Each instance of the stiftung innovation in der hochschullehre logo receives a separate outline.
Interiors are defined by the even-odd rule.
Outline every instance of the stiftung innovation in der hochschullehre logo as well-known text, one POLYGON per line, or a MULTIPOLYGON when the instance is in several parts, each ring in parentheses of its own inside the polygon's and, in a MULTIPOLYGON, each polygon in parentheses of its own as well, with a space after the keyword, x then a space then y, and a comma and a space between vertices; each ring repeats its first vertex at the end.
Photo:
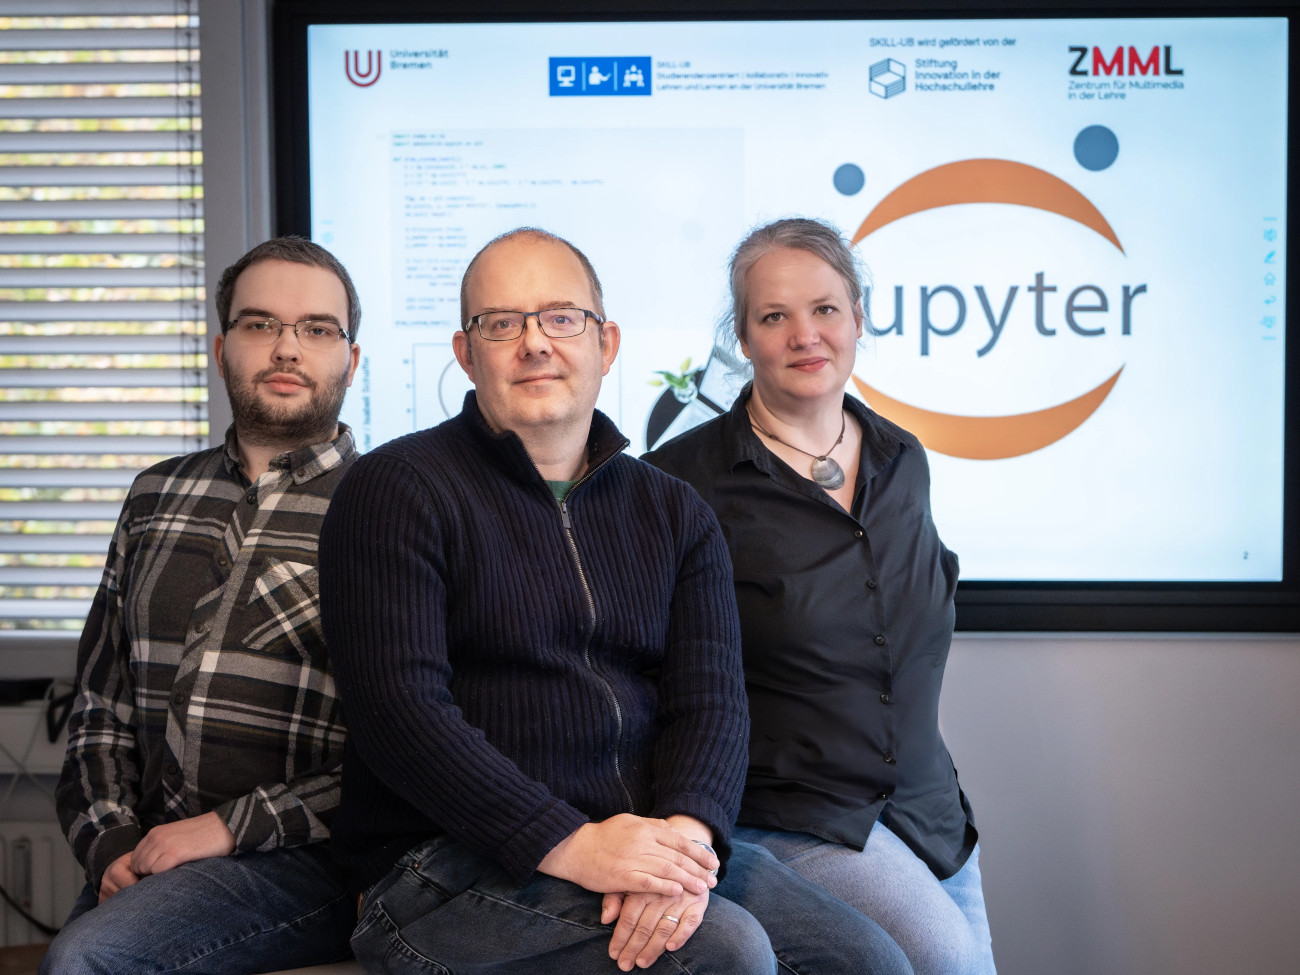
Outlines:
POLYGON ((900 61, 890 58, 886 58, 869 66, 869 91, 878 98, 887 99, 903 93, 906 89, 906 66, 900 61))

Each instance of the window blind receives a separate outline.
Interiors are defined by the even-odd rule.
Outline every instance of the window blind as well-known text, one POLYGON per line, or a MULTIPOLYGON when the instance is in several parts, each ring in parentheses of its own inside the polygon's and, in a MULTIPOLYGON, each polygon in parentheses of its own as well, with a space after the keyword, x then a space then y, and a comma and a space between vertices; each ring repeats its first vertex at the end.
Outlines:
POLYGON ((198 22, 198 0, 0 0, 0 648, 79 632, 99 581, 111 533, 133 475, 155 462, 208 444, 198 22))

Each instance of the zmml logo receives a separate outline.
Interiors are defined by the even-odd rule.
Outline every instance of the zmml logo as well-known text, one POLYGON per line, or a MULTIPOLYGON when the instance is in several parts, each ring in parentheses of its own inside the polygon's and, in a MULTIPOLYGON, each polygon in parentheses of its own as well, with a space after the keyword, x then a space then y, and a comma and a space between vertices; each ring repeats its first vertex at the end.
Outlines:
POLYGON ((1184 74, 1184 70, 1173 65, 1173 45, 1163 45, 1163 73, 1160 45, 1153 46, 1145 56, 1134 46, 1125 47, 1121 44, 1109 56, 1104 49, 1094 46, 1071 46, 1068 51, 1076 56, 1068 72, 1073 76, 1089 76, 1114 75, 1122 76, 1153 75, 1180 76, 1184 74), (1090 66, 1085 63, 1091 55, 1090 66))
POLYGON ((365 51, 366 61, 364 71, 360 65, 361 52, 355 50, 345 51, 345 73, 349 81, 359 87, 369 87, 379 80, 382 68, 382 50, 365 51))

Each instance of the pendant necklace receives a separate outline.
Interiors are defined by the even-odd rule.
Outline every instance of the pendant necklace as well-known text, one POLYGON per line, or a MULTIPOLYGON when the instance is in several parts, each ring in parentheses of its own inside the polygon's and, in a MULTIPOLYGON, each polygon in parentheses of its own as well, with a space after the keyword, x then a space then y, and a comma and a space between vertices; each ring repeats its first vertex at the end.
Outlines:
POLYGON ((846 416, 842 410, 842 426, 839 436, 833 445, 822 455, 816 455, 783 440, 764 428, 756 419, 751 412, 747 410, 752 424, 761 433, 773 440, 810 457, 814 458, 811 468, 812 480, 826 491, 839 489, 845 483, 845 476, 841 467, 830 455, 842 442, 846 427, 846 416))

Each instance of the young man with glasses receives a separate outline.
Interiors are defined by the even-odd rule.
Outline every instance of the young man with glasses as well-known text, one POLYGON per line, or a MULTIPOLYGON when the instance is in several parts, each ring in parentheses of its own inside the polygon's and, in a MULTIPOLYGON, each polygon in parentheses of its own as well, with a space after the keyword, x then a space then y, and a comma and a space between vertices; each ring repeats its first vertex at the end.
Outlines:
POLYGON ((280 238, 258 245, 223 273, 215 299, 221 328, 213 349, 234 413, 223 446, 165 461, 141 473, 129 491, 79 649, 79 692, 69 724, 69 750, 57 792, 58 815, 89 882, 40 970, 58 975, 89 973, 268 971, 345 957, 355 908, 325 842, 338 798, 344 727, 320 628, 316 561, 320 525, 335 487, 357 456, 351 434, 337 417, 358 362, 359 301, 347 271, 329 252, 305 239, 280 238))
POLYGON ((462 328, 452 339, 456 357, 474 384, 459 417, 384 445, 360 459, 339 488, 321 535, 322 616, 349 719, 342 802, 334 827, 334 850, 363 898, 352 948, 370 972, 569 973, 633 969, 729 975, 776 972, 833 973, 911 972, 901 952, 875 924, 782 866, 762 849, 728 842, 745 772, 748 724, 729 558, 716 518, 690 487, 622 453, 628 442, 595 406, 601 383, 618 353, 620 330, 604 316, 600 286, 588 260, 569 243, 537 229, 521 229, 492 241, 471 261, 462 285, 462 328))

